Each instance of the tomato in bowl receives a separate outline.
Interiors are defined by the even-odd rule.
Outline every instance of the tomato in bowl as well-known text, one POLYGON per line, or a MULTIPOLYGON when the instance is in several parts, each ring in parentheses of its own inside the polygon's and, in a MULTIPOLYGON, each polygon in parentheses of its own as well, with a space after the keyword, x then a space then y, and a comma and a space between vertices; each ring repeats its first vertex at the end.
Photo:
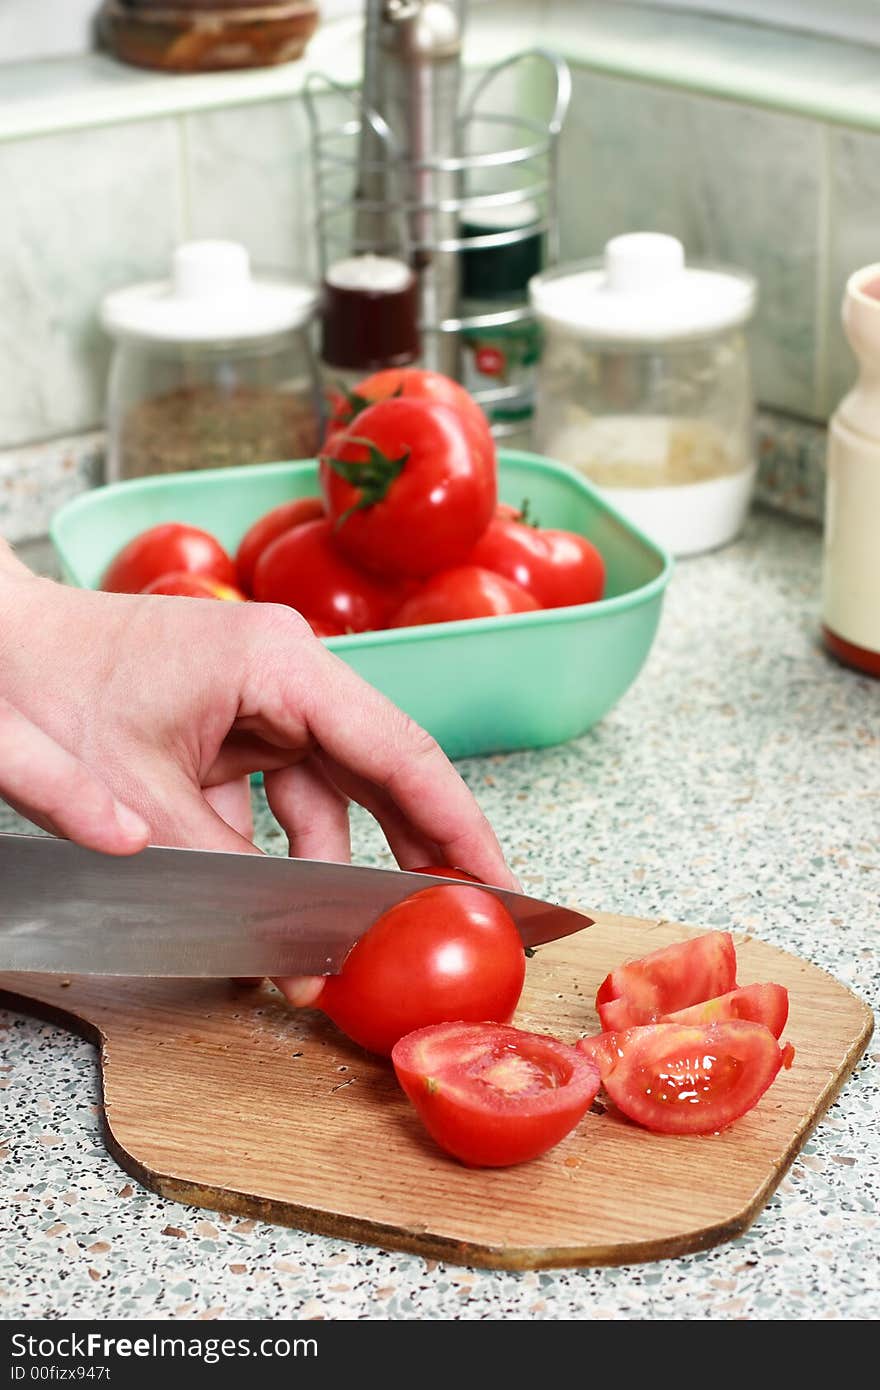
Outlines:
MULTIPOLYGON (((604 717, 640 674, 655 637, 672 568, 670 556, 615 509, 576 470, 532 453, 498 449, 498 488, 503 514, 519 513, 527 500, 529 517, 549 529, 568 530, 584 536, 601 553, 606 571, 603 596, 594 602, 451 621, 325 636, 326 645, 432 734, 451 758, 548 746, 580 736, 604 717)), ((275 507, 298 498, 316 498, 320 490, 316 459, 150 477, 112 485, 90 491, 64 505, 51 520, 50 536, 66 581, 96 589, 112 557, 132 538, 150 526, 172 521, 200 527, 216 537, 229 555, 234 555, 249 528, 275 507)))

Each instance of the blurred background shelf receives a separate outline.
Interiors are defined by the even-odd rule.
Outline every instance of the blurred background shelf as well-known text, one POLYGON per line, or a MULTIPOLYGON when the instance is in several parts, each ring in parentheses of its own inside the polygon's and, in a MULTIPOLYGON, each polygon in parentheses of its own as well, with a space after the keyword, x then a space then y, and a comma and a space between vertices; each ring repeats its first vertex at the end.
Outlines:
MULTIPOLYGON (((570 62, 606 74, 729 99, 863 129, 880 131, 880 82, 878 78, 878 49, 868 44, 662 7, 595 0, 548 0, 522 7, 511 0, 473 2, 464 62, 474 68, 537 44, 555 49, 570 62)), ((360 14, 322 21, 302 60, 278 67, 180 77, 137 69, 95 52, 0 63, 0 140, 268 101, 301 92, 309 73, 320 70, 342 84, 355 84, 360 78, 362 21, 360 14)), ((0 51, 5 59, 16 56, 0 30, 0 51)))

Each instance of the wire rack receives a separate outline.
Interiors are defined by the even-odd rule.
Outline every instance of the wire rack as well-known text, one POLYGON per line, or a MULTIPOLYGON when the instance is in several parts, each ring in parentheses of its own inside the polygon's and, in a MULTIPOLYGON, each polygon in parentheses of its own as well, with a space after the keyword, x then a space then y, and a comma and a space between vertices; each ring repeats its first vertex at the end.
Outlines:
MULTIPOLYGON (((363 109, 360 94, 319 73, 309 76, 305 95, 310 124, 318 257, 321 275, 336 258, 364 252, 399 255, 410 262, 419 277, 423 356, 425 363, 462 380, 462 345, 470 336, 520 328, 534 322, 526 289, 517 297, 474 313, 462 295, 464 257, 540 237, 542 265, 549 266, 558 261, 558 144, 570 101, 571 81, 568 65, 556 54, 534 47, 490 67, 479 77, 454 119, 456 154, 413 160, 402 147, 402 141, 379 111, 363 109), (506 94, 540 93, 548 112, 543 117, 495 107, 493 100, 502 89, 506 94), (502 225, 479 234, 463 235, 462 222, 486 224, 487 217, 502 225)), ((529 407, 529 387, 521 380, 484 385, 472 391, 491 417, 529 407)))

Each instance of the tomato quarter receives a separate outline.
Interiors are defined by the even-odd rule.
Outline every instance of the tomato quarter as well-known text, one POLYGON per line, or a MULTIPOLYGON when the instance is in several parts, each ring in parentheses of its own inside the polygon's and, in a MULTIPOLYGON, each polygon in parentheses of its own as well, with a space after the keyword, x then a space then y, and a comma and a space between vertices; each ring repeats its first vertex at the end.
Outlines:
POLYGON ((421 1029, 405 1036, 393 1047, 392 1060, 398 1080, 429 1133, 441 1148, 469 1166, 507 1166, 537 1158, 557 1144, 579 1123, 597 1095, 600 1083, 597 1068, 577 1050, 553 1038, 491 1023, 451 1022, 421 1029))
POLYGON ((140 593, 151 582, 169 573, 183 571, 192 574, 208 575, 226 585, 236 586, 236 571, 232 560, 214 536, 199 528, 182 523, 169 522, 156 525, 138 534, 121 549, 108 566, 101 583, 102 590, 113 592, 140 593))
POLYGON ((760 1023, 769 1029, 776 1038, 780 1037, 786 1025, 789 1009, 788 990, 778 983, 758 983, 739 988, 680 1010, 663 1015, 659 1021, 689 1024, 705 1024, 737 1019, 760 1023))
POLYGON ((656 1132, 681 1135, 717 1133, 751 1110, 772 1083, 781 1068, 790 1066, 795 1052, 789 1044, 781 1048, 771 1031, 761 1024, 740 1020, 704 1025, 661 1023, 622 1030, 606 1040, 602 1054, 589 1045, 577 1047, 588 1059, 601 1064, 603 1088, 618 1110, 634 1122, 656 1132))
POLYGON ((736 956, 732 936, 726 932, 709 932, 663 948, 617 968, 606 977, 597 991, 596 1006, 603 1029, 620 1029, 654 1022, 663 1015, 729 992, 736 987, 736 956))
POLYGON ((408 897, 380 916, 351 950, 340 973, 326 978, 314 1004, 328 1015, 346 1035, 369 1051, 387 1055, 402 1035, 432 1023, 459 1020, 507 1022, 515 1010, 525 979, 525 957, 521 938, 511 916, 497 897, 463 883, 429 887, 408 897))
MULTIPOLYGON (((761 983, 741 987, 689 1007, 660 1016, 657 1023, 673 1023, 691 1025, 706 1025, 739 1019, 762 1024, 778 1039, 784 1030, 788 1015, 788 991, 784 986, 774 983, 761 983)), ((604 1077, 616 1059, 615 1040, 618 1035, 613 1030, 580 1039, 576 1046, 593 1059, 604 1077)))

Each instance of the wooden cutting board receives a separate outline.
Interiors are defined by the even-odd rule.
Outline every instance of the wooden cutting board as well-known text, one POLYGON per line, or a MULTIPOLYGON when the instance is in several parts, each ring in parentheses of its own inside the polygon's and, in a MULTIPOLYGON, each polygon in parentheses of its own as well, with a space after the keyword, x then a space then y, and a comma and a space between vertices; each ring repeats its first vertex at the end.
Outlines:
MULTIPOLYGON (((389 1064, 362 1053, 316 1012, 290 1010, 270 985, 247 990, 222 982, 0 975, 0 1002, 63 1023, 100 1044, 106 1145, 127 1173, 165 1198, 473 1266, 514 1269, 631 1263, 704 1249, 738 1235, 749 1226, 854 1067, 872 1034, 873 1016, 865 1004, 820 969, 759 941, 738 938, 739 984, 775 979, 790 990, 791 1014, 785 1036, 797 1048, 793 1068, 782 1072, 756 1108, 720 1135, 682 1138, 652 1134, 597 1106, 570 1136, 543 1158, 513 1169, 471 1170, 444 1156, 427 1136, 399 1088, 389 1064)), ((541 950, 531 959, 517 1024, 571 1041, 598 1028, 592 1002, 598 985, 614 965, 699 931, 675 924, 596 914, 594 926, 541 950)))

